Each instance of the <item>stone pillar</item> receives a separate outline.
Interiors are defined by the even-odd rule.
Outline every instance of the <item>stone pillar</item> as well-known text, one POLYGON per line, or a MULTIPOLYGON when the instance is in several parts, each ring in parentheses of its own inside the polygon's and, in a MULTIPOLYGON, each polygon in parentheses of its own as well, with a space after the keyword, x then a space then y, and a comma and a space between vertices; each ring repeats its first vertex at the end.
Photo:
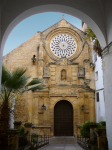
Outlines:
POLYGON ((82 127, 83 126, 77 125, 77 135, 80 135, 80 130, 82 127))
POLYGON ((34 92, 33 99, 32 112, 33 115, 32 120, 33 125, 34 124, 38 124, 39 123, 38 116, 38 110, 39 112, 38 108, 39 106, 38 101, 38 97, 34 92))
POLYGON ((93 144, 94 142, 94 130, 97 126, 97 124, 95 123, 90 123, 90 143, 93 144))
POLYGON ((11 150, 15 150, 18 149, 19 144, 19 140, 18 135, 19 137, 19 131, 16 129, 10 129, 8 132, 8 139, 9 137, 8 141, 8 145, 11 145, 12 144, 11 150))
POLYGON ((44 46, 42 42, 40 42, 39 47, 39 51, 38 64, 38 78, 42 78, 43 77, 43 73, 44 61, 43 53, 44 49, 44 46))
POLYGON ((106 129, 104 128, 102 129, 96 129, 96 131, 98 135, 98 148, 102 150, 105 150, 104 145, 102 144, 103 142, 106 146, 107 142, 106 144, 106 129))
POLYGON ((28 132, 27 139, 28 141, 32 141, 31 140, 32 127, 33 124, 31 123, 26 123, 24 124, 25 128, 25 133, 28 132))
POLYGON ((107 136, 108 140, 109 150, 112 150, 112 46, 109 51, 109 54, 105 55, 103 61, 103 65, 104 81, 104 90, 105 102, 105 106, 106 122, 106 126, 107 136))
POLYGON ((28 132, 28 135, 31 135, 32 129, 32 125, 34 124, 30 123, 26 123, 24 124, 25 128, 25 133, 28 132))
POLYGON ((14 129, 19 129, 19 127, 20 127, 22 122, 20 121, 15 121, 14 124, 14 129))
POLYGON ((89 96, 89 108, 90 112, 89 110, 90 114, 90 120, 91 122, 95 121, 95 115, 92 114, 95 114, 95 104, 94 93, 91 93, 89 96))

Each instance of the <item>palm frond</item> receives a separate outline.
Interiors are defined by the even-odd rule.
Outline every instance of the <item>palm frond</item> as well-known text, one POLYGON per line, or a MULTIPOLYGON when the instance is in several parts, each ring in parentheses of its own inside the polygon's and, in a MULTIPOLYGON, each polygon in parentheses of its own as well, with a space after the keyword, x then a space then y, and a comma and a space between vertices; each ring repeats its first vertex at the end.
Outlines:
POLYGON ((28 91, 32 90, 33 91, 39 90, 44 89, 42 88, 46 85, 36 85, 38 86, 33 86, 26 91, 28 91))
POLYGON ((26 86, 32 86, 33 85, 42 83, 42 80, 40 79, 33 79, 33 80, 29 82, 26 86))
POLYGON ((1 83, 2 85, 6 83, 9 78, 11 78, 11 73, 6 69, 4 65, 2 67, 2 76, 1 83))
POLYGON ((6 83, 6 87, 11 88, 13 89, 11 90, 16 90, 21 88, 26 85, 27 82, 30 77, 31 76, 24 75, 24 74, 26 71, 27 70, 22 68, 18 68, 16 69, 12 72, 12 76, 8 79, 6 83))

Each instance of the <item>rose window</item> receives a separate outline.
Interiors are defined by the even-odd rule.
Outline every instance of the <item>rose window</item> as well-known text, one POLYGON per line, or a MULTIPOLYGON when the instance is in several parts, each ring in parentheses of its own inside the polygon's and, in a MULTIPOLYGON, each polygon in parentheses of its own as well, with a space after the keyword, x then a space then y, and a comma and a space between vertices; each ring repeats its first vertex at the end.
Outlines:
POLYGON ((60 57, 58 58, 65 57, 67 58, 73 55, 75 53, 77 46, 76 42, 73 37, 67 34, 60 34, 56 36, 51 40, 50 46, 51 50, 55 56, 60 57))

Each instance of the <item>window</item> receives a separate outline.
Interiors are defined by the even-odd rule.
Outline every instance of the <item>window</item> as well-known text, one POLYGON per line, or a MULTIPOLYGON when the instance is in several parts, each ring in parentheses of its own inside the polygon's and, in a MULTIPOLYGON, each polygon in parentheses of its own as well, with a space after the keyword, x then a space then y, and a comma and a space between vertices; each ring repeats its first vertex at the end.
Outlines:
POLYGON ((94 64, 97 60, 97 54, 94 54, 94 64))
POLYGON ((96 95, 96 101, 99 102, 99 92, 97 92, 96 95))
POLYGON ((98 72, 99 71, 95 72, 95 79, 98 80, 98 72))

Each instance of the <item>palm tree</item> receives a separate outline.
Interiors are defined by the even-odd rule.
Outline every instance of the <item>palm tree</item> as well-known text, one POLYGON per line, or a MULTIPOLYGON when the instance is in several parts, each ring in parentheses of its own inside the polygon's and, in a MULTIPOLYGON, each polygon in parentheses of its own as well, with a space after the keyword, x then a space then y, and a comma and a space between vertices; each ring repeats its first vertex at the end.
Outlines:
POLYGON ((88 40, 92 42, 93 42, 93 50, 101 57, 102 57, 102 53, 101 55, 102 49, 98 40, 96 36, 92 30, 88 27, 86 31, 86 40, 88 40))
POLYGON ((1 108, 0 123, 0 141, 7 138, 8 136, 9 123, 10 113, 10 109, 9 102, 12 98, 14 94, 17 95, 15 94, 23 93, 30 90, 34 91, 42 89, 44 85, 43 84, 41 79, 34 79, 29 82, 28 81, 31 77, 27 75, 25 75, 27 69, 19 68, 17 68, 12 71, 10 71, 3 66, 2 69, 2 73, 1 86, 1 90, 0 97, 3 101, 2 102, 1 108))

